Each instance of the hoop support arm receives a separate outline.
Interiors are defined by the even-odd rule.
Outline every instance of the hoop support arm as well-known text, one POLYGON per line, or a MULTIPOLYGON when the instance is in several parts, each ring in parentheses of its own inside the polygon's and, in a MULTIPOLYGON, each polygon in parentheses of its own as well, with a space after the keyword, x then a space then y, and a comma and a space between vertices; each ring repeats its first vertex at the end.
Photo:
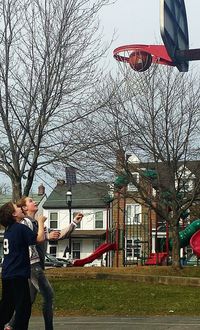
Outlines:
POLYGON ((189 61, 200 60, 200 49, 190 49, 186 50, 177 50, 175 54, 176 54, 176 56, 180 61, 180 62, 184 60, 185 61, 189 61))

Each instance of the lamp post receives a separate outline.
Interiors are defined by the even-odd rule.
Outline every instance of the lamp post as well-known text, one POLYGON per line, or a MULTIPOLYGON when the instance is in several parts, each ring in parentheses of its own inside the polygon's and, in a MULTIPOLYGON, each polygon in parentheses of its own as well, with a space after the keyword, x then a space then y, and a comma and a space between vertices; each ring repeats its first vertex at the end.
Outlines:
MULTIPOLYGON (((70 224, 72 219, 71 218, 72 213, 71 215, 72 203, 72 193, 70 188, 66 193, 66 200, 67 206, 69 210, 69 222, 70 224)), ((71 259, 71 235, 69 238, 69 259, 71 259)))
POLYGON ((139 218, 140 214, 135 214, 136 230, 137 239, 136 241, 136 245, 137 261, 137 266, 138 266, 139 250, 139 241, 140 243, 139 236, 139 227, 138 229, 139 224, 142 224, 139 222, 139 218))

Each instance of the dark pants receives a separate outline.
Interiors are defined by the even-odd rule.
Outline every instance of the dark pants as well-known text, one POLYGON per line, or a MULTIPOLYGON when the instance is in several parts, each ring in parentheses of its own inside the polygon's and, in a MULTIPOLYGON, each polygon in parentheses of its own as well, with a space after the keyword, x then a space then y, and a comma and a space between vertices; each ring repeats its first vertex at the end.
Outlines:
POLYGON ((15 330, 27 330, 30 317, 31 313, 31 305, 30 292, 29 288, 28 279, 24 278, 18 278, 14 279, 2 279, 2 298, 0 302, 0 330, 3 330, 6 323, 8 323, 12 316, 15 310, 15 330))
MULTIPOLYGON (((43 298, 43 315, 45 323, 45 330, 53 330, 53 290, 49 282, 44 273, 44 271, 39 263, 36 263, 31 265, 31 278, 29 281, 31 299, 31 303, 33 304, 36 298, 37 292, 40 292, 43 298)), ((10 317, 9 325, 16 329, 15 326, 15 315, 13 315, 12 320, 10 317)))

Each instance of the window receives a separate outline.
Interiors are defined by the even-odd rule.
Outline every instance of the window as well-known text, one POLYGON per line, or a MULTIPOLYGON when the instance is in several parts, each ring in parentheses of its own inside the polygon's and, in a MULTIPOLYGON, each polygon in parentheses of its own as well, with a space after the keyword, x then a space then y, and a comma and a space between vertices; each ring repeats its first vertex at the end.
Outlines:
POLYGON ((133 243, 133 250, 134 258, 139 258, 141 254, 141 249, 140 238, 134 238, 133 243))
POLYGON ((55 246, 50 246, 49 251, 50 254, 56 257, 57 249, 57 247, 55 246))
MULTIPOLYGON (((78 223, 76 228, 79 229, 81 227, 81 223, 80 222, 78 223)), ((80 212, 73 212, 73 220, 77 214, 78 213, 80 212)))
POLYGON ((95 228, 103 228, 103 211, 97 211, 99 212, 95 212, 95 228))
POLYGON ((193 180, 192 180, 188 178, 184 177, 180 179, 180 184, 179 182, 180 187, 180 191, 183 192, 188 192, 192 191, 194 184, 193 185, 193 180))
POLYGON ((75 259, 80 259, 80 242, 78 241, 73 241, 72 244, 72 258, 75 259))
POLYGON ((133 260, 139 258, 141 255, 141 249, 140 238, 139 238, 133 237, 135 238, 127 239, 126 244, 126 258, 130 260, 132 259, 133 260))
POLYGON ((58 227, 58 213, 56 212, 51 212, 50 215, 50 229, 57 229, 58 227))
POLYGON ((127 205, 126 210, 126 224, 137 224, 141 223, 141 206, 138 204, 129 204, 131 205, 127 205))
POLYGON ((132 258, 133 256, 132 241, 132 239, 127 239, 126 255, 127 258, 132 258))
POLYGON ((139 181, 139 173, 135 172, 133 173, 132 174, 133 182, 132 182, 127 185, 127 191, 132 192, 138 191, 138 189, 135 185, 134 182, 138 183, 139 181))
POLYGON ((179 187, 179 191, 182 192, 188 192, 192 191, 194 187, 195 175, 191 173, 191 171, 183 166, 181 166, 178 171, 178 174, 176 180, 176 188, 179 187))

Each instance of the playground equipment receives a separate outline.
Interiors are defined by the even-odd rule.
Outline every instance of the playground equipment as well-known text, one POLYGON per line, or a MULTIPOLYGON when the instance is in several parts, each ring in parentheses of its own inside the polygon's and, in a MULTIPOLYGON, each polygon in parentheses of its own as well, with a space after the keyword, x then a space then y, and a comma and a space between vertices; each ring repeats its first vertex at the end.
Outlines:
POLYGON ((78 267, 84 266, 85 264, 90 263, 96 259, 97 259, 102 256, 102 254, 106 253, 107 252, 112 250, 116 250, 116 243, 104 243, 100 245, 92 254, 87 257, 82 259, 78 259, 74 260, 73 265, 73 266, 78 267))
MULTIPOLYGON (((182 248, 190 244, 190 245, 193 250, 194 254, 196 254, 199 258, 200 256, 200 219, 198 219, 194 221, 183 230, 179 232, 180 246, 180 248, 182 248)), ((116 249, 116 243, 103 243, 91 254, 87 257, 82 259, 78 259, 74 260, 73 265, 75 267, 81 267, 89 263, 100 257, 105 253, 109 251, 115 251, 116 249)), ((151 253, 149 257, 145 263, 145 265, 161 265, 165 263, 167 258, 167 253, 165 252, 161 252, 157 253, 151 253)), ((169 247, 172 248, 172 241, 170 238, 169 243, 169 247)))
POLYGON ((161 265, 165 263, 166 263, 167 257, 167 252, 161 252, 157 253, 151 253, 149 257, 145 263, 145 265, 161 265))
POLYGON ((194 254, 196 254, 197 257, 200 257, 200 230, 199 230, 191 237, 190 242, 190 246, 192 247, 194 254))
POLYGON ((179 232, 180 246, 181 248, 186 246, 190 244, 193 250, 194 245, 195 246, 199 246, 199 251, 200 249, 200 239, 198 243, 197 237, 198 239, 198 235, 195 235, 199 230, 200 228, 200 219, 197 219, 190 224, 183 230, 179 232), (194 238, 193 236, 194 235, 194 238))
MULTIPOLYGON (((189 245, 190 245, 193 250, 194 254, 196 254, 199 258, 200 256, 200 219, 197 219, 190 224, 183 230, 179 232, 180 248, 183 248, 189 245)), ((149 257, 145 263, 145 265, 157 265, 155 264, 161 265, 166 262, 167 257, 167 253, 165 252, 161 252, 157 253, 151 253, 149 257)), ((169 247, 171 251, 172 248, 172 241, 170 238, 169 243, 169 247)), ((167 240, 165 239, 164 238, 163 243, 167 240)))

